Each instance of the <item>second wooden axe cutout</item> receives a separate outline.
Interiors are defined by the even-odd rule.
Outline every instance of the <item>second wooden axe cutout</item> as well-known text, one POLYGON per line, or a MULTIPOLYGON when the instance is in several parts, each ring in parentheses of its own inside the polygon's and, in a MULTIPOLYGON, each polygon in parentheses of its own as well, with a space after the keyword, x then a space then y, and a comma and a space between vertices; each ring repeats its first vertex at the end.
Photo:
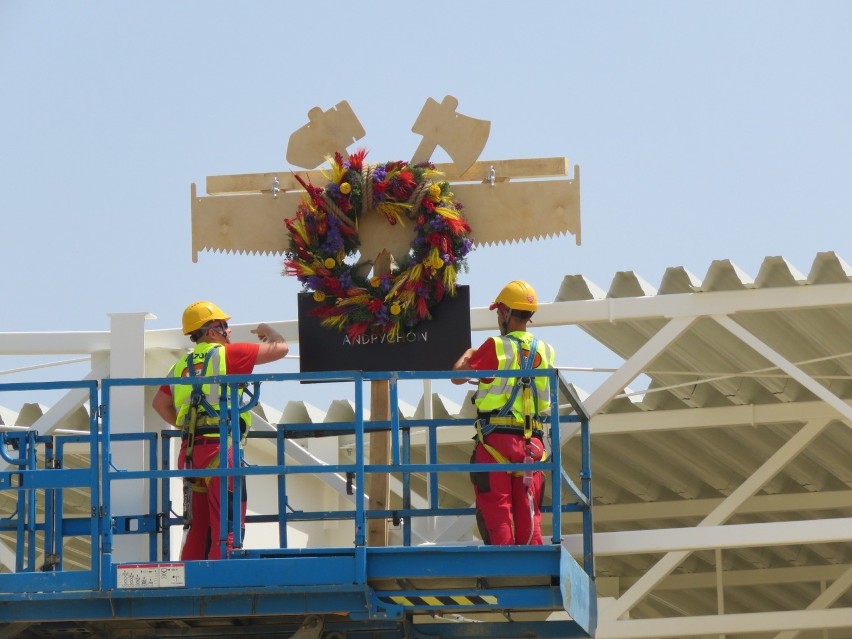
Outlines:
POLYGON ((457 113, 458 100, 454 97, 447 95, 440 104, 432 98, 428 98, 412 128, 413 132, 424 136, 412 159, 412 165, 429 161, 437 146, 443 148, 451 158, 460 175, 476 162, 484 148, 490 132, 490 122, 474 118, 457 113))

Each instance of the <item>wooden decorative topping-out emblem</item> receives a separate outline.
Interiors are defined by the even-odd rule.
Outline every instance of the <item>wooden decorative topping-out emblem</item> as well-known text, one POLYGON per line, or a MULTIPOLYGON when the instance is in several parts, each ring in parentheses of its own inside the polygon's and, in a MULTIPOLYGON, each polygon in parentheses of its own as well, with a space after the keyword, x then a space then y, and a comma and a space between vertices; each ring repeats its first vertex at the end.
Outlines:
MULTIPOLYGON (((491 245, 555 236, 571 233, 579 246, 581 240, 579 167, 575 166, 570 177, 568 159, 563 157, 482 161, 477 159, 484 148, 490 131, 490 123, 457 113, 457 99, 448 95, 440 102, 428 98, 411 131, 423 137, 410 163, 426 162, 439 145, 454 162, 447 164, 436 164, 435 168, 452 187, 455 198, 464 205, 464 213, 477 245, 491 245)), ((198 196, 195 183, 191 188, 192 260, 197 261, 199 252, 207 250, 231 253, 284 255, 288 248, 288 235, 282 228, 284 219, 293 217, 305 194, 302 182, 293 171, 274 171, 269 173, 213 176, 206 179, 206 196, 198 196)), ((314 168, 338 151, 342 152, 364 136, 364 130, 348 103, 343 101, 325 112, 317 107, 308 112, 308 123, 291 134, 286 155, 289 163, 312 170, 298 172, 305 183, 324 184, 327 179, 314 168)), ((361 226, 359 235, 366 260, 373 261, 378 247, 402 246, 412 238, 380 220, 373 225, 361 226), (396 238, 383 236, 396 233, 396 238)))

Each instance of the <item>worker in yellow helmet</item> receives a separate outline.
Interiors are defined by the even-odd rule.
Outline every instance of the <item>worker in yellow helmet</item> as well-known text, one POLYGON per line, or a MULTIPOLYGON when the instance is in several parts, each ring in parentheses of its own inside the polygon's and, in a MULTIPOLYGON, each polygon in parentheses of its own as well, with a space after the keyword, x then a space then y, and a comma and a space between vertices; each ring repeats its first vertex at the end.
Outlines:
MULTIPOLYGON (((195 345, 192 352, 178 360, 169 371, 168 377, 180 378, 246 374, 252 373, 255 365, 279 360, 287 354, 289 349, 287 342, 278 332, 263 322, 250 332, 257 335, 261 343, 231 343, 228 321, 232 318, 210 301, 197 301, 186 307, 182 319, 183 332, 195 345)), ((219 468, 219 419, 215 413, 219 406, 218 385, 173 384, 160 387, 152 402, 153 409, 168 423, 182 430, 182 442, 178 462, 179 468, 219 468)), ((181 555, 181 560, 220 559, 220 477, 205 477, 188 480, 184 509, 187 532, 181 555)), ((233 464, 233 448, 228 445, 228 465, 233 464)), ((233 483, 231 479, 227 496, 232 499, 233 483)), ((245 521, 245 494, 243 494, 242 516, 245 521)), ((228 549, 233 544, 233 535, 228 535, 228 549)), ((248 422, 241 418, 241 428, 247 428, 248 422)))
MULTIPOLYGON (((454 384, 462 384, 471 381, 479 386, 473 398, 478 413, 476 442, 471 463, 516 463, 541 461, 546 458, 540 414, 550 406, 550 387, 548 377, 520 377, 514 378, 453 379, 454 384)), ((477 521, 481 536, 486 544, 502 545, 521 544, 543 544, 540 526, 540 508, 544 484, 544 472, 471 472, 476 498, 477 521)), ((454 370, 524 370, 554 368, 555 358, 554 349, 528 332, 527 327, 538 307, 536 292, 529 283, 517 280, 507 284, 490 306, 490 310, 496 310, 500 335, 488 339, 477 349, 468 349, 454 365, 454 370)))

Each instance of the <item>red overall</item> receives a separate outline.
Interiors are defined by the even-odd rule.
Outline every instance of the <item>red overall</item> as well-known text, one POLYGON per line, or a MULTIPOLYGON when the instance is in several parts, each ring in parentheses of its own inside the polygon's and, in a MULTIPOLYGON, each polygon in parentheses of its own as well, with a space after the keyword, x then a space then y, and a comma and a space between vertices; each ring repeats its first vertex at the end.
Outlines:
MULTIPOLYGON (((544 474, 540 471, 534 472, 529 497, 523 476, 503 471, 472 473, 477 509, 477 519, 483 540, 486 544, 499 545, 527 544, 538 545, 543 544, 540 526, 540 508, 544 484, 544 474)), ((541 461, 545 448, 540 438, 534 437, 527 442, 522 435, 495 432, 485 436, 484 441, 502 454, 509 462, 522 464, 529 448, 530 456, 536 461, 541 461)), ((472 463, 493 463, 497 462, 485 447, 478 442, 472 456, 472 463)))
MULTIPOLYGON (((180 558, 182 560, 221 559, 219 539, 221 534, 220 517, 222 507, 220 490, 221 478, 216 476, 195 479, 205 487, 204 491, 199 490, 200 486, 196 484, 192 493, 192 521, 186 535, 180 558)), ((219 438, 197 437, 193 449, 193 467, 201 469, 219 468, 219 438)), ((181 445, 178 462, 180 468, 185 468, 186 440, 181 445)), ((241 522, 245 521, 247 503, 244 497, 241 501, 241 522)), ((227 540, 227 551, 233 549, 234 534, 229 532, 227 540)), ((228 468, 233 464, 233 447, 228 448, 228 468)), ((233 495, 233 478, 229 479, 228 496, 233 495)), ((225 507, 232 508, 230 503, 225 507)))

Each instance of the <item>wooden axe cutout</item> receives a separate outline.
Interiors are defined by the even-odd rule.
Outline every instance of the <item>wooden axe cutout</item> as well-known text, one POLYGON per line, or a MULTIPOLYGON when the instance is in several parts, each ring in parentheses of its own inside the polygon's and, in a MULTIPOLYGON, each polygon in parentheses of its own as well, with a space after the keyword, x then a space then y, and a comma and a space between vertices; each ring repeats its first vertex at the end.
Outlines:
POLYGON ((324 112, 319 107, 315 107, 308 112, 309 123, 294 131, 289 138, 286 157, 288 163, 301 167, 310 169, 320 166, 325 160, 326 156, 336 151, 344 152, 347 146, 364 137, 365 131, 347 101, 341 101, 334 107, 324 112))
POLYGON ((441 146, 448 154, 457 168, 459 174, 463 174, 478 158, 484 148, 490 132, 490 121, 477 119, 457 113, 458 100, 454 96, 446 95, 441 104, 429 97, 411 130, 423 137, 412 159, 412 165, 428 161, 437 146, 441 146))

